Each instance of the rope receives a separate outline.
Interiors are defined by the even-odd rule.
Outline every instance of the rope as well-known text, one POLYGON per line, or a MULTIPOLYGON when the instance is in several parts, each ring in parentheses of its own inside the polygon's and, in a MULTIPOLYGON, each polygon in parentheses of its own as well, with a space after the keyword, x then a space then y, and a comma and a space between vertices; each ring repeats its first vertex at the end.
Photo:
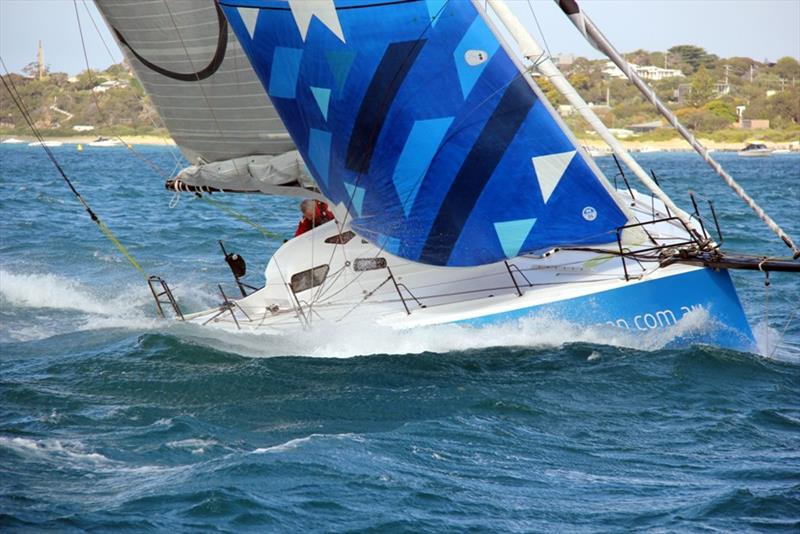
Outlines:
POLYGON ((4 86, 29 127, 50 160, 70 190, 83 207, 92 220, 96 224, 103 235, 107 237, 141 275, 147 280, 148 275, 142 267, 133 257, 127 249, 104 222, 97 216, 88 203, 76 188, 58 161, 50 148, 45 145, 43 137, 36 127, 24 102, 19 94, 2 57, 0 61, 6 74, 0 77, 4 86))
POLYGON ((227 213, 236 219, 254 228, 262 234, 265 238, 283 242, 283 237, 266 229, 240 212, 221 202, 213 200, 207 196, 198 195, 198 198, 203 201, 227 213))
MULTIPOLYGON (((785 339, 786 332, 796 316, 800 307, 795 306, 793 311, 783 328, 779 339, 781 340, 785 339)), ((768 356, 773 357, 778 348, 778 343, 776 343, 772 351, 768 356)))

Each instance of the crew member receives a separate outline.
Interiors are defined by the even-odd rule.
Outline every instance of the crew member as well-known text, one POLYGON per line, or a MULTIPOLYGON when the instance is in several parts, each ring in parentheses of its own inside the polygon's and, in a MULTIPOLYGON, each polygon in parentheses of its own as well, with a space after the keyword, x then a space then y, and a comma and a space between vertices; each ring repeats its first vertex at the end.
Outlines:
POLYGON ((328 221, 334 220, 334 216, 327 204, 318 200, 310 199, 304 199, 299 206, 303 216, 298 225, 295 235, 295 237, 299 236, 328 221))

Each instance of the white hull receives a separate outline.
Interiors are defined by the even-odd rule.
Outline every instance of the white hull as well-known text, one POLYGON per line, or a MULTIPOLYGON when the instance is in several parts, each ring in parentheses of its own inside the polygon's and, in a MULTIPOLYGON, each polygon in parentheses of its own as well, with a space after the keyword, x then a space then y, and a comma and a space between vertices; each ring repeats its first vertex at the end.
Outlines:
POLYGON ((93 147, 114 147, 121 146, 121 142, 117 140, 104 140, 102 141, 95 141, 91 142, 86 146, 93 147))
POLYGON ((764 157, 772 155, 772 150, 768 149, 763 149, 761 150, 756 150, 738 151, 738 155, 742 157, 764 157))
MULTIPOLYGON (((189 321, 236 330, 281 333, 304 330, 317 324, 373 324, 404 328, 459 322, 479 324, 511 319, 532 310, 557 307, 565 302, 574 302, 577 309, 568 309, 565 317, 571 319, 580 316, 593 321, 585 308, 594 296, 612 299, 603 305, 608 317, 597 314, 597 322, 635 329, 645 324, 626 308, 625 299, 641 297, 613 297, 615 291, 629 292, 631 288, 654 286, 662 280, 677 279, 707 269, 678 265, 663 268, 655 261, 620 260, 619 256, 594 251, 557 249, 538 255, 524 255, 499 263, 466 268, 438 267, 412 262, 386 253, 357 236, 340 245, 329 243, 339 235, 348 235, 349 224, 340 229, 331 221, 283 245, 269 262, 266 273, 267 286, 243 298, 231 301, 230 309, 213 309, 186 316, 189 321), (323 270, 328 269, 321 284, 309 288, 297 283, 305 270, 307 282, 311 280, 310 268, 323 270), (373 265, 374 269, 364 271, 362 262, 381 257, 387 262, 373 265)), ((714 307, 707 302, 672 301, 668 308, 646 288, 640 293, 652 301, 653 313, 669 314, 669 320, 659 326, 672 326, 681 315, 681 308, 692 309, 696 305, 714 307)), ((647 229, 660 244, 687 240, 685 229, 669 222, 658 222, 647 229)), ((644 222, 666 217, 662 204, 636 192, 634 211, 644 222)), ((615 250, 618 244, 612 243, 605 250, 615 250)), ((648 240, 641 249, 654 246, 648 240)), ((750 335, 747 326, 742 337, 750 335)), ((664 295, 665 302, 674 295, 664 295)))
POLYGON ((42 142, 37 141, 29 143, 28 142, 28 146, 35 147, 41 146, 50 147, 59 147, 63 146, 63 142, 57 141, 44 141, 42 142))

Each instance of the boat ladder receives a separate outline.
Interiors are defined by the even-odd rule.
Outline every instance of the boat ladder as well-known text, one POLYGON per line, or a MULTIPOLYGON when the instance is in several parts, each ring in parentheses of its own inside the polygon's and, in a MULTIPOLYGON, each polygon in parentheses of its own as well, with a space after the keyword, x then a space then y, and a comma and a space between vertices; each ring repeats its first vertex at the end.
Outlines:
POLYGON ((181 320, 185 320, 180 308, 171 291, 167 283, 162 278, 152 275, 147 278, 148 285, 155 300, 158 314, 162 318, 166 317, 164 310, 164 305, 169 305, 172 309, 176 318, 181 320))

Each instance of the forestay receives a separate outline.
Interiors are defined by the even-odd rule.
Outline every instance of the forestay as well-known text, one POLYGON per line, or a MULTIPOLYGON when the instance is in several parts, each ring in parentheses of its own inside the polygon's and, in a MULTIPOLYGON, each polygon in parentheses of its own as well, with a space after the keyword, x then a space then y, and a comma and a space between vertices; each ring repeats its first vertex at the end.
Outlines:
POLYGON ((616 229, 629 221, 626 211, 597 169, 578 148, 534 83, 520 71, 470 1, 338 0, 221 0, 225 13, 265 88, 325 197, 347 208, 355 229, 368 239, 405 258, 435 265, 466 266, 488 263, 560 245, 604 244, 615 241, 616 229))
POLYGON ((187 184, 239 191, 281 192, 286 186, 313 187, 290 138, 218 5, 212 0, 96 0, 96 4, 110 27, 126 57, 154 104, 165 125, 187 159, 193 166, 181 173, 180 178, 187 184), (277 161, 271 156, 281 156, 277 161))

